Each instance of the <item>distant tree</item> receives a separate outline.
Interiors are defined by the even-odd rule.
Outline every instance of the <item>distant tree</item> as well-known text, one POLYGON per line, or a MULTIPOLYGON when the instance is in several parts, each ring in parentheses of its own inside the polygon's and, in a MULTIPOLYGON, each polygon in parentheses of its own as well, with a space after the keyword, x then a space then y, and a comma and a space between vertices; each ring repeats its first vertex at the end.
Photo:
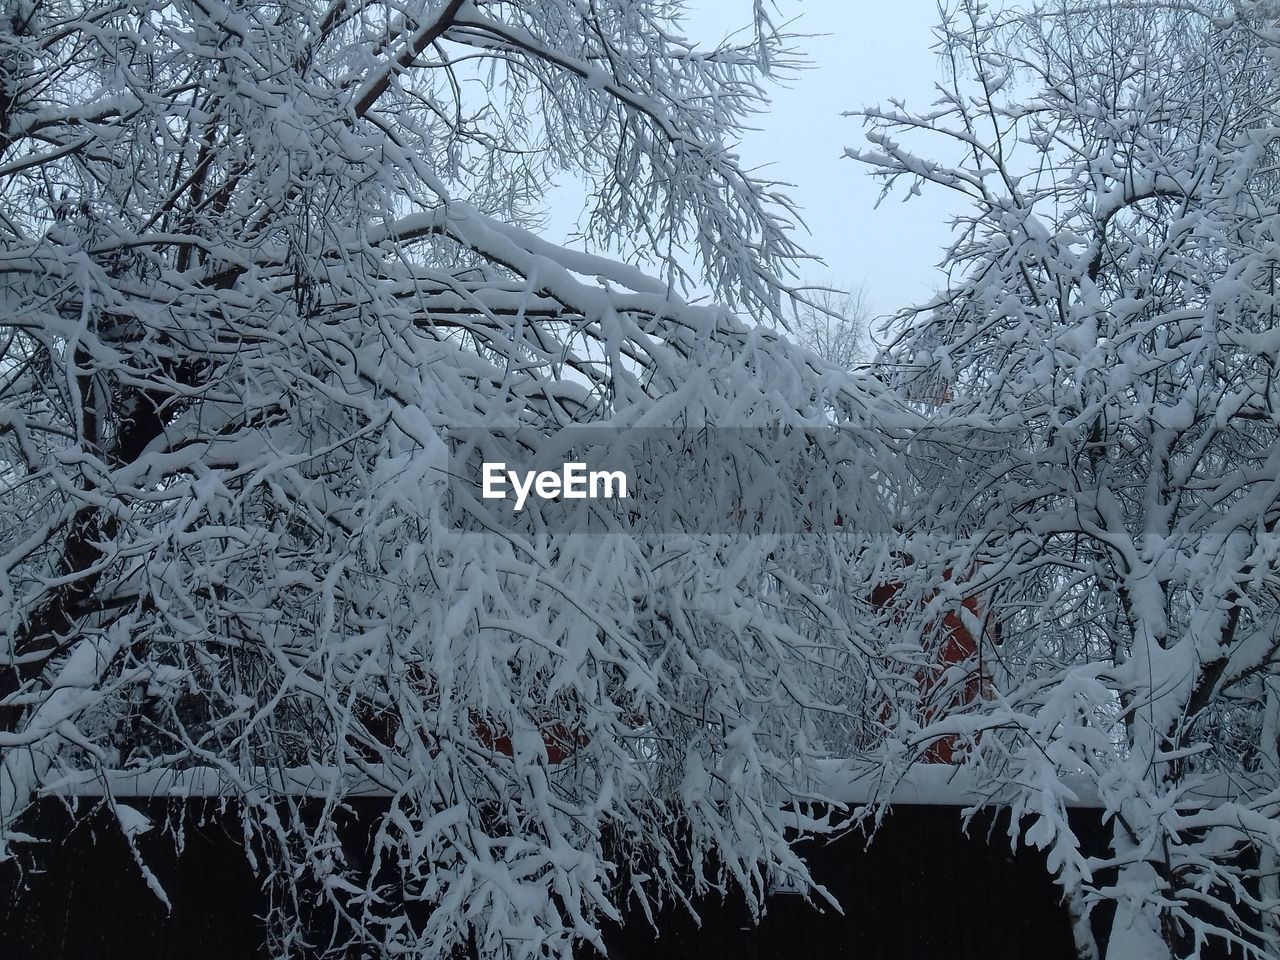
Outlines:
POLYGON ((1280 404, 1276 283, 1280 215, 1278 30, 1266 5, 1142 3, 1044 5, 1029 13, 993 13, 964 2, 939 31, 947 77, 934 107, 866 110, 871 147, 850 152, 893 186, 956 190, 973 203, 947 255, 948 288, 915 312, 891 350, 907 393, 946 385, 906 458, 920 479, 906 515, 911 561, 903 563, 900 620, 965 595, 992 596, 1003 642, 987 652, 995 692, 929 724, 905 714, 884 738, 879 761, 891 767, 911 762, 942 737, 968 738, 964 760, 992 799, 1013 804, 1012 836, 1044 851, 1076 911, 1081 956, 1100 954, 1087 917, 1112 904, 1104 952, 1112 960, 1213 956, 1279 957, 1280 735, 1280 404), (1097 790, 1114 836, 1101 857, 1084 852, 1065 810, 1079 776, 1097 790))
POLYGON ((823 288, 807 292, 803 302, 797 304, 795 318, 790 322, 793 339, 827 361, 847 370, 870 359, 869 330, 872 321, 871 308, 864 289, 859 286, 846 290, 823 288))
POLYGON ((680 38, 679 4, 646 0, 269 0, 12 0, 0 24, 0 857, 23 835, 32 800, 95 783, 134 835, 138 818, 119 804, 132 791, 219 793, 237 800, 259 872, 277 896, 271 924, 275 953, 441 957, 464 945, 486 956, 569 956, 577 943, 601 947, 600 922, 711 890, 738 890, 758 909, 771 872, 806 873, 790 847, 788 802, 815 797, 816 762, 830 753, 813 726, 860 641, 828 623, 822 645, 797 633, 795 609, 823 611, 821 600, 787 573, 770 529, 730 550, 645 547, 624 538, 549 538, 537 529, 480 532, 484 513, 449 495, 444 473, 448 429, 520 424, 523 444, 553 445, 566 426, 752 422, 800 429, 837 419, 870 450, 877 442, 863 391, 829 376, 765 327, 781 321, 793 246, 783 197, 741 169, 725 145, 793 56, 759 2, 748 41, 703 50, 680 38), (564 170, 587 183, 589 235, 600 248, 646 253, 663 276, 552 244, 530 232, 546 188, 564 170), (373 790, 390 804, 357 851, 335 825, 351 795, 373 790), (696 252, 705 281, 731 310, 685 304, 677 249, 696 252), (308 924, 313 907, 340 919, 335 927, 308 924))

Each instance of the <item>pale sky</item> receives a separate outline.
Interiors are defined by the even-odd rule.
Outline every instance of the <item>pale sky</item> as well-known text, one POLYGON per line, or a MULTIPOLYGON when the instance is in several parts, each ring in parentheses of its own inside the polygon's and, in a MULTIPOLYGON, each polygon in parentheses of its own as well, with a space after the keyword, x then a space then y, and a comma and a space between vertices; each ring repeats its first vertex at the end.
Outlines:
MULTIPOLYGON (((786 191, 798 204, 811 234, 799 236, 803 247, 826 262, 807 266, 802 281, 843 286, 862 284, 874 312, 889 315, 901 307, 927 299, 941 278, 935 269, 950 235, 949 220, 960 208, 956 200, 926 186, 921 194, 904 203, 902 189, 874 208, 881 187, 867 175, 865 166, 843 157, 845 147, 866 147, 861 120, 842 116, 842 112, 904 98, 909 108, 924 109, 933 102, 940 68, 934 51, 932 28, 939 18, 935 0, 893 0, 868 4, 835 0, 778 0, 779 20, 798 15, 791 32, 819 34, 796 42, 813 65, 793 78, 787 87, 773 86, 773 107, 754 121, 759 129, 748 134, 738 148, 742 163, 762 176, 790 184, 786 191)), ((688 36, 709 45, 752 20, 752 0, 689 0, 688 36)), ((566 202, 552 199, 548 227, 552 234, 571 232, 577 213, 568 193, 566 202)))
MULTIPOLYGON (((785 88, 775 89, 773 109, 757 119, 761 130, 746 137, 739 150, 744 164, 769 164, 763 169, 771 178, 794 184, 786 191, 800 206, 811 233, 803 245, 826 261, 828 270, 815 265, 806 280, 863 284, 875 310, 884 314, 927 297, 940 280, 935 268, 950 235, 948 221, 960 208, 956 200, 928 188, 905 204, 900 190, 874 209, 881 185, 869 177, 864 166, 842 156, 846 147, 866 147, 861 120, 842 116, 842 112, 904 98, 909 108, 924 109, 935 100, 934 83, 942 76, 933 46, 932 26, 940 19, 935 0, 895 0, 863 3, 838 0, 778 0, 782 15, 801 14, 794 31, 820 34, 798 42, 814 65, 785 88)), ((691 36, 713 40, 751 16, 748 0, 689 0, 691 36)))

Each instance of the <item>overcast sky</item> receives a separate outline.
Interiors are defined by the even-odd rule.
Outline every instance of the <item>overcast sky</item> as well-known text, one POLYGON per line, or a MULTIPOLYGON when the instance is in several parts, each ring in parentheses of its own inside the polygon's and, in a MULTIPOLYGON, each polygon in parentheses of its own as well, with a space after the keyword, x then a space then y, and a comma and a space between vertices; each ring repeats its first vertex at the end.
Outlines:
MULTIPOLYGON (((787 191, 800 205, 811 233, 805 245, 827 262, 828 271, 814 266, 812 279, 864 285, 876 311, 889 312, 928 296, 939 279, 934 268, 949 237, 948 219, 958 210, 955 200, 928 189, 904 205, 899 192, 874 209, 880 188, 857 162, 842 157, 845 146, 865 146, 861 121, 840 114, 867 105, 888 105, 889 98, 904 99, 909 107, 924 108, 936 99, 933 85, 940 76, 931 29, 939 18, 935 0, 896 0, 862 3, 845 0, 779 1, 782 12, 799 11, 798 32, 825 34, 800 41, 814 64, 787 88, 776 89, 772 111, 758 119, 761 130, 746 137, 740 151, 744 164, 766 164, 769 176, 795 185, 787 191)), ((691 0, 690 35, 711 42, 751 13, 747 0, 691 0)))
MULTIPOLYGON (((796 42, 812 64, 783 86, 773 86, 773 106, 754 120, 758 129, 748 133, 737 149, 743 164, 761 176, 790 184, 785 190, 798 205, 810 233, 799 235, 803 247, 826 263, 807 265, 802 281, 845 288, 862 285, 873 313, 885 315, 928 298, 940 281, 936 266, 950 235, 949 219, 960 209, 955 199, 928 188, 905 204, 900 189, 875 208, 881 187, 860 164, 843 156, 846 147, 866 147, 861 120, 841 115, 864 106, 887 105, 890 98, 904 100, 909 108, 927 108, 936 98, 934 85, 941 76, 932 30, 939 17, 935 0, 899 0, 856 4, 847 0, 776 0, 783 16, 799 14, 790 32, 815 34, 796 42)), ((752 21, 752 0, 687 0, 690 15, 686 23, 688 37, 708 46, 752 21)), ((574 234, 582 195, 567 185, 548 197, 546 230, 562 242, 574 234)))

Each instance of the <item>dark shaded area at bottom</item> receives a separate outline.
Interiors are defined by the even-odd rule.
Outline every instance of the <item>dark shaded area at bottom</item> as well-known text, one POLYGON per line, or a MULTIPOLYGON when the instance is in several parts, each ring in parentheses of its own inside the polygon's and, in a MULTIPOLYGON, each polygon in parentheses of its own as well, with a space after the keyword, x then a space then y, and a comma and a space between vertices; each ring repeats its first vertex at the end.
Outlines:
MULTIPOLYGON (((844 911, 794 895, 772 895, 760 924, 753 926, 740 896, 700 901, 701 925, 677 908, 658 915, 659 937, 641 916, 606 932, 610 955, 620 960, 661 957, 700 960, 774 958, 857 958, 867 960, 1064 960, 1075 957, 1067 912, 1039 854, 1008 847, 1006 814, 984 814, 964 834, 957 807, 903 806, 895 807, 869 846, 857 831, 833 840, 804 842, 802 850, 817 880, 835 895, 844 911)), ((129 803, 156 821, 182 822, 182 852, 155 829, 134 838, 137 849, 171 900, 170 911, 152 893, 111 815, 103 810, 74 822, 59 802, 44 801, 27 831, 53 841, 20 846, 19 857, 0 865, 0 957, 10 960, 235 960, 270 956, 263 921, 268 901, 246 860, 241 829, 235 811, 208 801, 137 800, 129 803)), ((1076 831, 1088 847, 1105 846, 1105 831, 1095 810, 1074 811, 1076 831)), ((359 802, 353 834, 376 819, 377 801, 359 802)), ((1105 930, 1105 914, 1094 921, 1105 930)))
MULTIPOLYGON (((702 925, 676 913, 660 921, 662 936, 656 940, 647 924, 633 923, 624 931, 611 931, 610 952, 618 960, 667 957, 695 960, 777 960, 843 958, 862 960, 1075 960, 1069 915, 1039 853, 1033 850, 1009 848, 1007 811, 980 814, 964 832, 959 807, 906 805, 895 807, 868 845, 863 834, 854 831, 832 841, 806 840, 799 847, 814 876, 837 898, 842 912, 815 898, 812 903, 797 895, 771 896, 760 924, 753 926, 740 897, 701 909, 702 925)), ((1072 811, 1073 826, 1084 845, 1105 847, 1109 833, 1100 822, 1100 810, 1072 811)), ((1113 908, 1095 917, 1095 925, 1104 930, 1113 908)))

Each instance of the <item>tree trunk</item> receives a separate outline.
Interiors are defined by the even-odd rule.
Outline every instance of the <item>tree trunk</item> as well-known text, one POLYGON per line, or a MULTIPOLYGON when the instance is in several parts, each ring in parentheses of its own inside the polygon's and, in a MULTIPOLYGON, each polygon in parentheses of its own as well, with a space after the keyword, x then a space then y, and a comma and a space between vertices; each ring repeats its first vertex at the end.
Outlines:
MULTIPOLYGON (((1115 886, 1117 906, 1107 943, 1106 960, 1173 960, 1174 954, 1162 935, 1160 911, 1150 897, 1163 886, 1154 866, 1143 859, 1121 867, 1115 886)), ((1123 857, 1136 852, 1136 846, 1129 835, 1129 828, 1117 817, 1114 826, 1113 848, 1118 856, 1123 857)))

